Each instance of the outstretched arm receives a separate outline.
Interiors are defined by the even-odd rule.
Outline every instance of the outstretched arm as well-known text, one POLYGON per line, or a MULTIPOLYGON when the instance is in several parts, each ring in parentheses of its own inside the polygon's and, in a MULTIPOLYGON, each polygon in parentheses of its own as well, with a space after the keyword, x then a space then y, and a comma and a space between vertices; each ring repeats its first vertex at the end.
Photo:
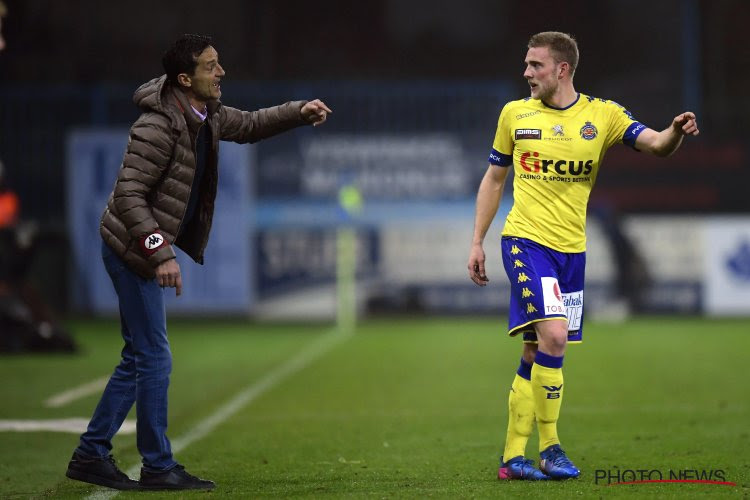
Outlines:
POLYGON ((680 146, 684 136, 691 135, 696 137, 699 133, 696 118, 694 113, 688 111, 676 116, 673 120, 670 126, 660 132, 657 132, 648 128, 639 134, 635 143, 636 149, 648 152, 657 156, 666 157, 674 153, 680 146))
POLYGON ((327 115, 333 112, 326 104, 317 99, 312 101, 297 101, 255 111, 244 111, 226 106, 221 106, 219 113, 221 124, 221 132, 220 139, 240 143, 253 143, 299 126, 311 124, 316 127, 326 121, 327 115))
POLYGON ((474 232, 472 240, 468 266, 469 276, 478 286, 485 286, 488 281, 485 270, 485 253, 483 249, 483 242, 487 232, 495 216, 501 200, 504 184, 509 168, 497 166, 490 164, 480 185, 477 196, 474 232))

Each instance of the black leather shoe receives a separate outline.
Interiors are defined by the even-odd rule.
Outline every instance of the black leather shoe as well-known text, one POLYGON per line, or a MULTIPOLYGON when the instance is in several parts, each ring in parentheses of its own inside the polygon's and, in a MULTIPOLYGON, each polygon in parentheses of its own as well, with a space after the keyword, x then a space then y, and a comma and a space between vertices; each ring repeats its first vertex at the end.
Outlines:
POLYGON ((183 466, 178 464, 173 468, 163 472, 150 472, 142 468, 141 470, 140 483, 141 489, 148 490, 174 490, 197 489, 204 489, 209 490, 215 488, 215 483, 211 481, 198 478, 186 472, 183 466))
POLYGON ((117 467, 114 459, 111 455, 105 458, 89 458, 74 452, 67 469, 66 477, 84 482, 116 489, 121 490, 136 490, 140 489, 139 483, 131 479, 121 471, 117 467))

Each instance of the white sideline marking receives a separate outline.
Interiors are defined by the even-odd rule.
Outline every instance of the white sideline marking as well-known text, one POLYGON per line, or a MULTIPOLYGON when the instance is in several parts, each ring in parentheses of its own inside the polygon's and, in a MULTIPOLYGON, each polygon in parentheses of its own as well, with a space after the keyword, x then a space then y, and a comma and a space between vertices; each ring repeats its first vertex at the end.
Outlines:
POLYGON ((44 403, 45 407, 57 408, 68 404, 76 400, 101 391, 105 388, 110 376, 105 376, 92 381, 54 395, 47 399, 44 403))
MULTIPOLYGON (((172 450, 174 454, 178 453, 194 442, 199 440, 207 435, 247 405, 288 377, 302 370, 337 345, 351 336, 353 332, 333 329, 319 338, 292 358, 273 369, 260 379, 243 389, 230 400, 186 433, 172 441, 172 450)), ((120 490, 105 489, 101 488, 86 497, 85 500, 108 500, 118 495, 120 490)), ((140 462, 124 472, 132 478, 140 471, 140 462)))
MULTIPOLYGON (((0 432, 36 432, 43 431, 60 432, 80 434, 86 431, 90 419, 82 418, 68 418, 66 419, 38 420, 0 420, 0 432)), ((126 420, 120 429, 118 433, 129 434, 135 433, 136 429, 136 424, 134 420, 126 420)))

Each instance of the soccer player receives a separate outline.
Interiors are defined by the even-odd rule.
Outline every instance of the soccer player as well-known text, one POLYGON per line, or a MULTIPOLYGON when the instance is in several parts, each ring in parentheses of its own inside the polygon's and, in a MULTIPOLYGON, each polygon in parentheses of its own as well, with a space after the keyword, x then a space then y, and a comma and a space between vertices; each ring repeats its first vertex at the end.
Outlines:
POLYGON ((218 154, 220 140, 242 143, 255 142, 300 126, 323 124, 331 111, 321 100, 288 102, 279 106, 248 112, 225 106, 220 102, 222 81, 225 72, 209 36, 185 35, 177 40, 161 59, 166 73, 144 84, 135 92, 134 99, 142 113, 132 127, 123 162, 100 223, 102 259, 118 296, 124 344, 121 361, 110 378, 92 418, 69 463, 66 475, 70 478, 117 489, 181 490, 214 488, 214 482, 192 476, 175 460, 167 435, 167 397, 172 358, 167 335, 164 287, 175 288, 176 295, 180 296, 183 283, 174 248, 179 247, 195 261, 202 263, 212 221, 218 182, 218 154), (140 481, 134 481, 117 468, 111 455, 112 439, 135 402, 137 413, 137 446, 142 458, 140 481))
POLYGON ((566 33, 544 32, 533 35, 528 44, 524 75, 530 87, 530 97, 507 103, 501 111, 488 167, 477 194, 475 224, 468 265, 469 277, 479 286, 487 285, 483 241, 498 208, 509 167, 515 168, 514 203, 502 232, 502 258, 511 286, 509 336, 523 335, 523 354, 509 396, 509 419, 504 452, 500 460, 498 478, 536 480, 576 478, 581 474, 560 446, 557 424, 564 392, 562 366, 567 343, 582 341, 583 323, 586 206, 604 155, 609 147, 622 142, 638 151, 664 157, 676 152, 685 135, 699 135, 696 118, 690 111, 677 115, 668 127, 658 132, 636 121, 628 111, 617 103, 576 92, 573 80, 579 57, 576 41, 566 33), (535 422, 539 433, 540 465, 538 470, 525 456, 525 448, 535 422))

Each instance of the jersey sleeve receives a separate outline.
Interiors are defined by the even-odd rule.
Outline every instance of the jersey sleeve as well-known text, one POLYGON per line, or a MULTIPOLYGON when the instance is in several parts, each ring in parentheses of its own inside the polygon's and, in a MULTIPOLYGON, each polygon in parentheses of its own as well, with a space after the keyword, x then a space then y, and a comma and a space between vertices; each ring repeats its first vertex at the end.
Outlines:
POLYGON ((620 143, 627 145, 635 149, 635 143, 638 135, 647 127, 636 120, 628 110, 614 101, 609 101, 607 105, 610 116, 611 124, 607 138, 607 147, 620 143))
POLYGON ((513 160, 512 154, 513 152, 513 144, 512 135, 510 129, 508 105, 505 105, 500 114, 491 152, 488 160, 490 164, 497 166, 506 167, 511 165, 513 160))

